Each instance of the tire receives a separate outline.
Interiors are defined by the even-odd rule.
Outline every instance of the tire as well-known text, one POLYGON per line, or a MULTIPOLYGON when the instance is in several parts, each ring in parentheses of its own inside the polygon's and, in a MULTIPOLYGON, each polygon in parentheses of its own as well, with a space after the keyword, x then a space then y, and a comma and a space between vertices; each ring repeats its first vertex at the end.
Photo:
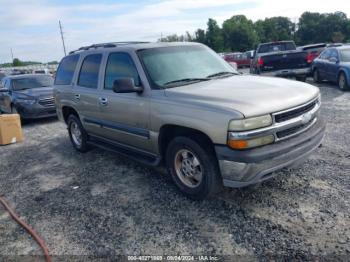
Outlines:
POLYGON ((75 149, 80 152, 84 153, 88 151, 89 151, 89 147, 87 143, 88 139, 88 136, 84 128, 81 123, 80 119, 75 115, 69 115, 67 122, 69 136, 72 144, 75 149))
POLYGON ((338 86, 340 90, 345 91, 350 89, 350 87, 347 81, 345 74, 343 72, 341 73, 340 74, 338 78, 338 86))
POLYGON ((296 79, 297 81, 306 82, 307 78, 306 76, 300 76, 296 77, 296 79))
POLYGON ((177 187, 189 198, 197 200, 201 200, 218 192, 222 189, 222 180, 217 160, 212 150, 208 150, 209 146, 205 143, 200 144, 196 141, 186 137, 175 137, 170 143, 167 148, 166 155, 166 163, 167 169, 177 187))
POLYGON ((11 105, 11 114, 19 114, 18 111, 14 105, 11 105))
POLYGON ((314 69, 313 74, 313 81, 316 83, 320 83, 321 81, 321 80, 318 69, 314 69))

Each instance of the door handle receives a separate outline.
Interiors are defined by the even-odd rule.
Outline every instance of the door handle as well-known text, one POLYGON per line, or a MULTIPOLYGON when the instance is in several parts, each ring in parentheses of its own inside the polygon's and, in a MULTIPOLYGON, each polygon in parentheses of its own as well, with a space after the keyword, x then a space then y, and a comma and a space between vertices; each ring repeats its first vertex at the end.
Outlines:
POLYGON ((74 98, 75 96, 75 100, 78 100, 79 102, 80 98, 80 94, 75 94, 74 98))
POLYGON ((106 106, 108 103, 108 99, 103 97, 100 97, 99 100, 99 104, 102 106, 106 106))

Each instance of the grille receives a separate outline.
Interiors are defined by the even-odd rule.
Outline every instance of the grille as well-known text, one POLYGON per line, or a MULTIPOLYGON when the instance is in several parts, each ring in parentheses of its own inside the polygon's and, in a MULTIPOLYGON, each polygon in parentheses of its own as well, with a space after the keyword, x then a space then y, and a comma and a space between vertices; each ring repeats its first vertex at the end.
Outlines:
POLYGON ((277 132, 276 135, 278 139, 281 139, 286 138, 290 136, 298 133, 305 129, 307 129, 314 121, 314 119, 308 123, 304 125, 301 125, 297 126, 277 132))
POLYGON ((279 123, 282 122, 295 118, 302 115, 307 112, 311 110, 315 107, 317 100, 314 101, 306 105, 286 112, 280 113, 275 115, 275 122, 279 123))
POLYGON ((49 98, 40 99, 38 103, 43 106, 46 107, 51 107, 55 106, 54 99, 53 97, 49 98))

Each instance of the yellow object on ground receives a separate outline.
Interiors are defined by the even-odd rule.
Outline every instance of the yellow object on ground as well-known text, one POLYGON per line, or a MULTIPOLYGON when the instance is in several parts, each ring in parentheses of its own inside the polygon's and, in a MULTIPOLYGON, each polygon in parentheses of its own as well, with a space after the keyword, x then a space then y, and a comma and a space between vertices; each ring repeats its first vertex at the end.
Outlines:
POLYGON ((4 145, 11 144, 24 141, 23 140, 23 135, 21 125, 20 116, 17 114, 4 114, 0 115, 0 145, 4 145))

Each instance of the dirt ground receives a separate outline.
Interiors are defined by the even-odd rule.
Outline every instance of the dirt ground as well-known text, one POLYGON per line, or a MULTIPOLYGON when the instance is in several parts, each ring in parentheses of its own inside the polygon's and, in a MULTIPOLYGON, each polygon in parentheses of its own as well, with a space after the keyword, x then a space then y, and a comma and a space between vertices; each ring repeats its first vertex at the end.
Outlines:
MULTIPOLYGON (((323 103, 321 112, 327 123, 326 135, 322 146, 299 168, 281 172, 273 179, 258 185, 242 189, 226 189, 215 197, 200 202, 187 199, 176 188, 172 182, 161 170, 149 168, 128 159, 100 149, 95 149, 85 154, 77 153, 71 146, 65 125, 55 119, 30 122, 24 126, 25 142, 13 145, 0 147, 0 195, 4 195, 11 205, 45 240, 52 254, 58 258, 71 255, 77 258, 84 256, 112 257, 120 254, 137 255, 225 255, 229 258, 237 257, 258 260, 276 255, 306 260, 320 257, 330 260, 346 260, 350 253, 350 92, 341 92, 335 86, 325 83, 320 85, 323 103)), ((12 221, 7 213, 0 206, 0 256, 12 257, 16 255, 41 255, 41 250, 25 231, 12 221)))

